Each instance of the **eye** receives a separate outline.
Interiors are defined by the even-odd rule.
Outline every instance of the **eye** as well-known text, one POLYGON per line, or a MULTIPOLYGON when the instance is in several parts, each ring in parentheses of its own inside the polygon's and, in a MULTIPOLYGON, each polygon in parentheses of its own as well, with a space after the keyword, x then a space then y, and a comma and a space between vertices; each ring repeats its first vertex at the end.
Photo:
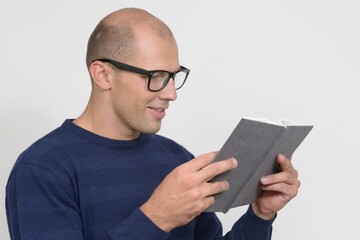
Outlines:
POLYGON ((163 79, 166 79, 168 74, 167 72, 155 72, 152 76, 151 80, 153 81, 157 81, 161 82, 165 80, 163 79))

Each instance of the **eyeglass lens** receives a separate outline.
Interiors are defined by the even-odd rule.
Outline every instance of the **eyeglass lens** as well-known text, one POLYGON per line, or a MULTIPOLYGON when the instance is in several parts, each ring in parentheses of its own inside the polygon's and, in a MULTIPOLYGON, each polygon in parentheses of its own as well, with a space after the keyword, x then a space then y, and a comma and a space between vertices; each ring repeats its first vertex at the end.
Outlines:
MULTIPOLYGON (((156 91, 161 89, 164 88, 171 79, 169 79, 171 74, 165 71, 157 71, 151 75, 149 86, 150 90, 156 91)), ((184 71, 180 71, 175 74, 174 81, 175 89, 177 89, 181 88, 184 83, 186 79, 187 73, 184 71)))

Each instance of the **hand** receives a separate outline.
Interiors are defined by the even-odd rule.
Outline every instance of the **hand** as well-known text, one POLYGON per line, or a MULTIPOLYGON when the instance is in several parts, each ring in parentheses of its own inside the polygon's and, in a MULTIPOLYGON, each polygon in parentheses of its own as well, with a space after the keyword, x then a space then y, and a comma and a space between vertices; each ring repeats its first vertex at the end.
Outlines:
POLYGON ((301 184, 298 178, 298 173, 296 169, 292 165, 290 161, 283 155, 279 154, 277 158, 277 162, 279 165, 282 171, 278 173, 261 178, 260 181, 262 185, 262 189, 264 190, 252 205, 254 212, 260 217, 264 219, 271 219, 275 217, 276 212, 283 208, 287 203, 297 195, 299 188, 301 184))
POLYGON ((212 162, 217 152, 213 152, 199 156, 186 163, 181 165, 173 170, 162 182, 155 190, 149 199, 140 208, 146 216, 150 218, 158 227, 167 232, 171 231, 175 227, 181 226, 186 224, 201 213, 207 208, 215 202, 213 195, 229 189, 229 184, 225 181, 210 183, 208 181, 218 174, 225 172, 237 166, 237 161, 232 158, 217 162, 212 162))

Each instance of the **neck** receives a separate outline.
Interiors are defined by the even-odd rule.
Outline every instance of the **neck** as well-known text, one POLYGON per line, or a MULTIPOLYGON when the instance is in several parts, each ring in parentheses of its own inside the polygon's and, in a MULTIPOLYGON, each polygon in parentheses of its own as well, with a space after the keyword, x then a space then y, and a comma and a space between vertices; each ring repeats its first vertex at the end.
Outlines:
POLYGON ((82 128, 87 130, 98 135, 108 138, 118 140, 132 140, 137 138, 140 136, 140 132, 136 131, 130 131, 125 129, 119 122, 118 118, 112 115, 110 110, 102 104, 98 104, 97 102, 90 99, 89 103, 84 112, 77 118, 72 122, 82 128))

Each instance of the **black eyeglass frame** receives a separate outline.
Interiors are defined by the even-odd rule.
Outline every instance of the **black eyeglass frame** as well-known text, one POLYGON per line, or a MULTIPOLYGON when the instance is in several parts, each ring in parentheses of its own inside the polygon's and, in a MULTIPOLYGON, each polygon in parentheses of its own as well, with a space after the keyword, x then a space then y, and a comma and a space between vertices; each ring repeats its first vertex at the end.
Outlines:
POLYGON ((147 86, 148 90, 152 92, 156 92, 160 91, 166 87, 170 79, 175 79, 176 74, 180 72, 185 72, 186 74, 182 84, 178 87, 174 89, 179 90, 185 83, 190 72, 190 69, 180 65, 180 69, 175 72, 171 72, 164 70, 148 70, 137 67, 120 62, 110 59, 104 58, 100 58, 102 59, 96 59, 91 62, 93 62, 97 61, 110 63, 111 64, 118 69, 126 71, 140 74, 145 75, 148 77, 148 82, 147 86), (156 73, 157 72, 164 72, 168 73, 168 78, 164 82, 160 89, 154 90, 150 88, 150 85, 151 79, 154 73, 156 73))

